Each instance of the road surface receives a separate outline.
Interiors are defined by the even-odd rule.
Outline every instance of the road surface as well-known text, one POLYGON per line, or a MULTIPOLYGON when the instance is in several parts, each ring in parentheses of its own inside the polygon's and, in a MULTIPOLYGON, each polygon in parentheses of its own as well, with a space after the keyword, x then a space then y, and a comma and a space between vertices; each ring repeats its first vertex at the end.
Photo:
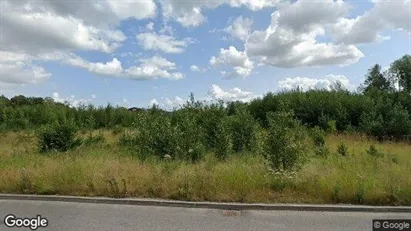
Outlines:
POLYGON ((339 231, 345 230, 350 231, 357 230, 372 231, 372 219, 411 219, 411 213, 374 213, 352 212, 309 212, 287 211, 253 211, 231 212, 220 210, 146 206, 81 203, 64 202, 23 201, 13 200, 0 200, 0 231, 15 230, 31 230, 27 228, 8 228, 5 224, 4 218, 9 214, 13 214, 21 219, 27 217, 31 218, 40 215, 48 220, 48 226, 44 228, 37 228, 38 231, 46 230, 67 231, 80 231, 147 230, 197 230, 201 231, 220 230, 265 230, 269 231, 278 230, 297 230, 328 231, 332 230, 339 231))

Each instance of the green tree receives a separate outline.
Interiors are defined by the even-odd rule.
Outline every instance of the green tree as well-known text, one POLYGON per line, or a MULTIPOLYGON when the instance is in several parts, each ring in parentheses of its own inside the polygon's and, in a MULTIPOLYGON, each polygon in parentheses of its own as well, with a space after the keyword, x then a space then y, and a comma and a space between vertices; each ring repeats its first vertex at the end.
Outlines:
POLYGON ((247 151, 251 151, 254 145, 256 130, 258 125, 250 113, 245 109, 241 108, 241 109, 237 111, 235 115, 227 117, 225 122, 227 123, 228 129, 232 143, 232 147, 233 151, 237 152, 247 151))
POLYGON ((383 90, 388 90, 390 87, 390 83, 389 81, 384 75, 381 71, 381 66, 377 64, 375 65, 369 69, 367 74, 366 75, 366 79, 364 83, 364 86, 362 86, 363 90, 363 92, 368 92, 372 89, 383 90))
POLYGON ((264 155, 271 169, 275 171, 287 171, 298 170, 307 159, 307 140, 306 131, 299 121, 294 119, 292 113, 286 112, 276 112, 278 113, 268 112, 267 117, 269 124, 267 139, 265 143, 264 155))
POLYGON ((406 55, 392 63, 389 70, 391 74, 393 74, 394 78, 398 83, 399 87, 404 91, 408 93, 411 93, 411 55, 406 55))

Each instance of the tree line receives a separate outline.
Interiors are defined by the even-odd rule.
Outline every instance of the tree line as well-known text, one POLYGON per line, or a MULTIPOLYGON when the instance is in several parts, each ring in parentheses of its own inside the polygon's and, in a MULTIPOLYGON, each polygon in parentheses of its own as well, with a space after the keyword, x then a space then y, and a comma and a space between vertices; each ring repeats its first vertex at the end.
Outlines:
MULTIPOLYGON (((221 117, 233 118, 231 122, 239 127, 246 121, 262 128, 269 128, 270 114, 284 111, 292 112, 293 117, 307 127, 318 127, 327 132, 358 132, 379 138, 390 137, 398 139, 411 135, 411 55, 405 55, 392 63, 387 71, 383 71, 380 65, 376 64, 367 71, 364 83, 354 92, 349 91, 337 83, 331 91, 316 89, 303 92, 299 88, 289 92, 269 93, 248 103, 234 102, 225 103, 223 102, 207 103, 195 101, 192 94, 190 101, 183 107, 172 112, 166 112, 156 107, 138 112, 130 112, 126 108, 109 105, 102 107, 96 107, 92 105, 83 105, 73 108, 67 104, 55 102, 50 98, 16 96, 10 99, 4 96, 0 96, 0 131, 15 130, 36 129, 44 125, 70 121, 78 127, 85 129, 93 129, 123 127, 133 127, 141 122, 141 118, 153 112, 165 114, 171 118, 188 109, 193 113, 198 113, 198 123, 208 124, 210 133, 223 129, 216 121, 221 117), (241 120, 235 121, 236 116, 240 116, 245 113, 251 117, 241 120)), ((210 136, 215 136, 219 134, 208 134, 210 136)))

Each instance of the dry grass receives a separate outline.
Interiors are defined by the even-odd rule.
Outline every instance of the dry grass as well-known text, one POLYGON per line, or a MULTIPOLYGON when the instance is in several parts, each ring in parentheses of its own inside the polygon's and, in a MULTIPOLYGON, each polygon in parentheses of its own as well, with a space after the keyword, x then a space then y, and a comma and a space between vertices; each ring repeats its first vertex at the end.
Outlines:
POLYGON ((107 143, 77 149, 65 153, 41 154, 37 152, 33 134, 11 132, 0 134, 0 193, 24 193, 124 197, 149 197, 201 201, 273 202, 314 203, 337 203, 411 205, 411 145, 403 143, 388 143, 380 144, 362 137, 346 136, 329 136, 326 141, 332 153, 326 158, 314 157, 294 176, 275 177, 267 171, 262 157, 245 154, 231 157, 225 162, 218 161, 209 153, 204 161, 194 164, 177 161, 163 161, 152 159, 142 162, 117 145, 118 135, 113 135, 111 131, 102 131, 107 143), (345 142, 349 148, 350 155, 346 157, 339 156, 336 152, 339 142, 345 142), (387 154, 382 157, 369 156, 366 151, 372 143, 379 149, 387 154))

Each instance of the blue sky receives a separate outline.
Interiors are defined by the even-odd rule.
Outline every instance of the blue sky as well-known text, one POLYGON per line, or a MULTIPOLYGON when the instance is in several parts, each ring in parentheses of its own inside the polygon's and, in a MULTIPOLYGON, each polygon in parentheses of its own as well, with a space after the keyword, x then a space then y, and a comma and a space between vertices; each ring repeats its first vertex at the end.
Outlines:
POLYGON ((384 1, 380 0, 366 1, 303 0, 295 1, 269 0, 218 0, 210 1, 152 0, 138 1, 130 0, 113 2, 86 0, 77 5, 63 0, 47 1, 24 0, 20 1, 2 0, 0 47, 0 93, 10 97, 20 94, 31 96, 52 97, 57 101, 69 101, 75 106, 81 103, 104 105, 108 102, 122 106, 132 106, 147 107, 154 102, 165 108, 173 107, 186 100, 189 93, 193 91, 198 99, 215 99, 248 101, 269 91, 288 90, 300 85, 303 89, 316 88, 328 88, 338 80, 348 89, 355 89, 363 82, 365 71, 377 62, 384 67, 403 55, 411 53, 410 33, 411 29, 411 0, 384 1))

